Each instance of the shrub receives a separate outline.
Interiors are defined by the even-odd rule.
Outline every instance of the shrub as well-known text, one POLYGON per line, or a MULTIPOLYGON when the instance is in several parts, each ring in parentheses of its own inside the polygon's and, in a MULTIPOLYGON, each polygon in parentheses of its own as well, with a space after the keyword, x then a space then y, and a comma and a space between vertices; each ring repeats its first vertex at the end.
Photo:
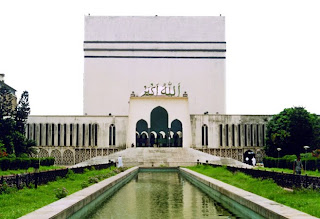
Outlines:
POLYGON ((43 166, 50 166, 54 165, 55 158, 53 157, 47 157, 45 158, 41 158, 40 161, 40 165, 43 166))
POLYGON ((63 187, 64 188, 59 188, 55 189, 55 194, 56 198, 60 199, 66 197, 68 194, 68 190, 67 189, 63 187))
POLYGON ((10 192, 10 188, 5 181, 3 184, 0 184, 0 194, 9 194, 10 192))
POLYGON ((29 183, 28 188, 33 189, 35 188, 35 184, 31 183, 29 183))
POLYGON ((128 168, 124 167, 119 167, 118 169, 122 172, 123 172, 128 168))
POLYGON ((122 171, 118 168, 114 169, 113 172, 117 174, 121 172, 122 171))
POLYGON ((0 150, 0 158, 3 157, 7 157, 9 155, 4 151, 0 150))
POLYGON ((89 177, 88 182, 91 183, 98 183, 99 181, 100 180, 96 177, 89 177))
POLYGON ((67 178, 71 180, 75 180, 75 174, 72 170, 68 169, 68 171, 66 175, 66 179, 67 178))
MULTIPOLYGON (((263 162, 265 167, 269 167, 270 168, 275 167, 291 169, 293 168, 293 164, 296 159, 296 155, 287 155, 281 158, 267 157, 265 157, 263 158, 263 162)), ((312 157, 308 156, 310 157, 305 157, 301 158, 302 163, 303 161, 304 169, 307 161, 307 170, 310 170, 315 171, 316 169, 320 169, 320 159, 315 158, 317 157, 312 157)))
MULTIPOLYGON (((0 167, 2 170, 6 170, 11 169, 11 170, 24 169, 28 169, 29 167, 38 168, 39 168, 39 159, 37 158, 26 158, 20 157, 16 158, 4 157, 5 158, 0 158, 0 167)), ((46 166, 50 166, 54 164, 54 158, 50 157, 46 158, 42 158, 40 159, 41 165, 46 166)))
POLYGON ((84 180, 81 184, 82 189, 83 189, 89 186, 89 182, 85 181, 84 180))
POLYGON ((1 170, 5 171, 9 169, 10 167, 10 161, 11 159, 6 157, 5 158, 1 158, 0 161, 0 166, 1 170))
POLYGON ((57 181, 63 178, 60 176, 56 176, 56 181, 57 181))
POLYGON ((29 158, 28 154, 24 153, 23 153, 18 156, 21 158, 29 158))

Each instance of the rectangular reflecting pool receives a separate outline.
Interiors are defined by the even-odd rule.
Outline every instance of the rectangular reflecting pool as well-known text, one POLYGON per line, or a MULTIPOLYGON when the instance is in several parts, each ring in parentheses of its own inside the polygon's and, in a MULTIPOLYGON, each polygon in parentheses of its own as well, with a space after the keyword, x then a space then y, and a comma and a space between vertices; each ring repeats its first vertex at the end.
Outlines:
POLYGON ((145 170, 139 172, 135 177, 118 191, 102 203, 102 204, 92 211, 93 212, 88 218, 98 219, 99 218, 119 218, 123 219, 142 218, 152 218, 154 219, 173 218, 245 218, 239 212, 235 212, 227 209, 196 187, 190 183, 176 171, 149 171, 145 170))

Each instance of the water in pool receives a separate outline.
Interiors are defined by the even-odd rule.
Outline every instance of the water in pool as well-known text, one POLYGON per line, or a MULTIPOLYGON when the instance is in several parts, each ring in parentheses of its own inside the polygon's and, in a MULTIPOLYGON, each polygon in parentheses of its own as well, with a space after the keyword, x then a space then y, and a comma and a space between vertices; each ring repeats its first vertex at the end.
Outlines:
POLYGON ((186 180, 177 172, 139 172, 137 176, 104 202, 99 208, 95 209, 93 213, 89 218, 98 219, 96 218, 123 219, 139 219, 150 218, 154 219, 175 218, 232 218, 240 218, 233 214, 196 187, 191 184, 186 180))

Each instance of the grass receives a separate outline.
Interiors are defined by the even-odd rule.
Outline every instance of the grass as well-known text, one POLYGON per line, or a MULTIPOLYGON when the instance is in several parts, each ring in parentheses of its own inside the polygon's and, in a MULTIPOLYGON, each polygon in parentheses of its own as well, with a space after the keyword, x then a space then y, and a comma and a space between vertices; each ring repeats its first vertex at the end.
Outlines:
POLYGON ((114 175, 118 172, 120 172, 120 170, 114 167, 102 170, 88 170, 81 174, 70 174, 65 178, 61 178, 53 182, 51 182, 45 185, 38 186, 38 189, 30 188, 25 188, 21 190, 11 189, 10 194, 4 194, 4 193, 0 195, 0 203, 1 209, 0 214, 0 218, 17 218, 58 200, 55 191, 58 189, 66 188, 69 195, 83 189, 83 187, 90 185, 94 183, 92 179, 102 180, 103 178, 107 178, 114 175))
POLYGON ((279 186, 271 180, 262 180, 257 178, 253 178, 240 172, 233 173, 229 171, 224 167, 214 167, 203 165, 205 166, 199 165, 200 166, 188 167, 189 169, 200 173, 219 180, 229 184, 269 199, 288 206, 304 212, 317 217, 320 217, 320 191, 303 189, 299 190, 295 190, 292 192, 284 190, 283 188, 279 186))
MULTIPOLYGON (((0 176, 10 175, 14 174, 31 173, 35 172, 35 169, 32 167, 31 167, 27 169, 12 170, 8 170, 4 171, 0 170, 0 176)), ((61 166, 40 166, 40 171, 45 171, 49 170, 62 169, 66 167, 61 166)))
MULTIPOLYGON (((260 167, 255 167, 254 169, 262 170, 271 171, 277 172, 290 173, 291 173, 292 175, 293 171, 292 169, 274 168, 260 167)), ((306 170, 308 171, 302 171, 302 175, 308 174, 306 175, 310 176, 313 176, 320 177, 320 172, 318 171, 312 171, 306 170)))

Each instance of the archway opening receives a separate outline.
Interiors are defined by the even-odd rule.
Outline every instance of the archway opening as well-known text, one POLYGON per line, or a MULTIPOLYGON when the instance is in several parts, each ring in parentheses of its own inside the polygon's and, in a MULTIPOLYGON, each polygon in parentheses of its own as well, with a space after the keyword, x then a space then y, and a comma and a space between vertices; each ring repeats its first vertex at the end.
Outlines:
POLYGON ((247 150, 244 154, 244 162, 247 164, 252 165, 252 158, 255 157, 255 153, 253 151, 249 150, 247 150))
POLYGON ((180 120, 176 119, 172 121, 171 126, 170 132, 172 135, 173 136, 169 136, 172 138, 170 142, 170 146, 175 147, 182 147, 183 143, 182 141, 183 137, 183 135, 182 124, 180 120))
POLYGON ((142 119, 136 123, 136 147, 146 147, 148 144, 148 125, 146 121, 142 119))
MULTIPOLYGON (((153 136, 155 137, 154 142, 156 142, 156 145, 160 147, 165 147, 169 146, 169 140, 168 135, 169 137, 168 118, 168 112, 162 107, 158 106, 152 110, 150 116, 151 126, 150 131, 151 133, 155 132, 157 134, 153 136)), ((150 142, 151 146, 155 145, 150 142)), ((150 141, 154 139, 152 139, 150 138, 150 141)))

